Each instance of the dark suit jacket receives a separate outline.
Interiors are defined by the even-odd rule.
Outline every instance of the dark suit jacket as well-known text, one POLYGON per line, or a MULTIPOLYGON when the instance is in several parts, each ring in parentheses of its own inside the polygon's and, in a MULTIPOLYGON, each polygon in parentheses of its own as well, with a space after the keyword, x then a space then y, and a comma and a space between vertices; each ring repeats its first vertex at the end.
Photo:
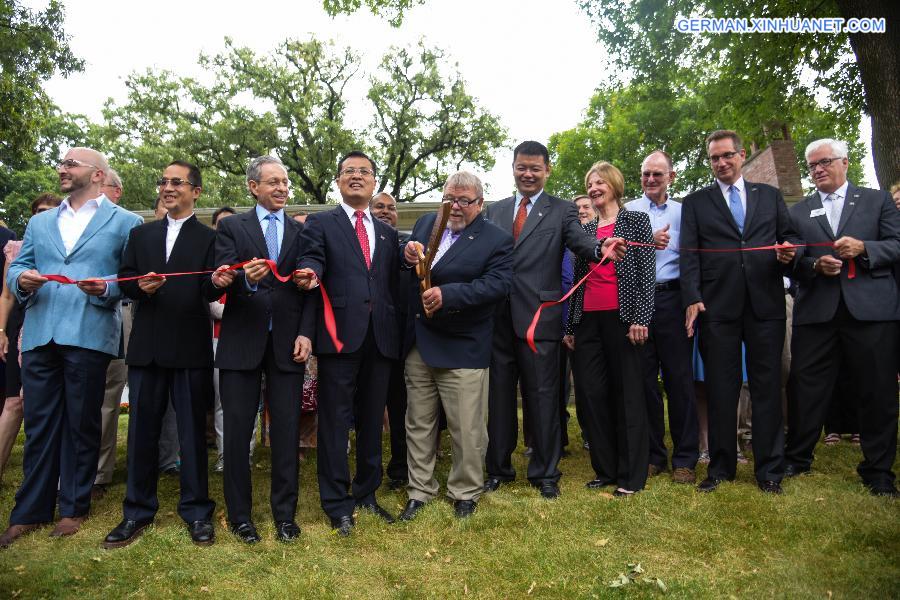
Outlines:
MULTIPOLYGON (((586 234, 579 221, 574 203, 551 196, 544 192, 537 199, 514 246, 514 276, 509 299, 513 327, 517 336, 523 339, 539 303, 561 298, 561 266, 564 251, 568 247, 578 257, 588 260, 595 259, 596 240, 586 234)), ((518 209, 515 196, 495 202, 484 210, 484 217, 511 235, 515 214, 518 209)), ((559 340, 563 337, 562 306, 558 305, 545 309, 535 332, 535 340, 559 340)))
MULTIPOLYGON (((300 334, 302 318, 312 318, 312 312, 304 308, 308 294, 300 292, 292 281, 280 282, 271 273, 260 281, 255 292, 248 290, 244 274, 239 272, 233 283, 227 289, 228 298, 224 309, 215 361, 215 366, 221 369, 246 370, 258 367, 264 356, 271 322, 271 336, 277 366, 281 371, 300 372, 305 368, 305 364, 293 362, 292 356, 295 339, 300 334)), ((249 211, 220 221, 217 229, 215 257, 215 265, 233 264, 257 257, 268 257, 268 251, 254 205, 249 211)), ((299 256, 301 224, 286 216, 284 226, 284 233, 278 259, 278 270, 282 275, 292 272, 299 256)))
MULTIPOLYGON (((751 309, 756 319, 785 319, 783 275, 789 275, 791 265, 783 265, 776 260, 775 251, 727 252, 694 252, 689 250, 681 253, 680 278, 684 306, 702 301, 707 309, 702 318, 712 321, 736 320, 751 309), (745 307, 745 300, 749 298, 750 307, 745 307)), ((680 240, 681 248, 724 249, 738 250, 744 247, 764 246, 787 241, 799 244, 801 240, 794 232, 782 194, 774 186, 746 181, 747 205, 743 235, 739 230, 717 183, 689 195, 683 201, 680 240)))
MULTIPOLYGON (((119 283, 123 293, 137 302, 125 364, 140 366, 155 365, 168 368, 211 368, 213 364, 212 337, 208 303, 219 298, 223 293, 212 285, 210 275, 190 275, 169 278, 152 296, 142 292, 136 280, 119 283)), ((157 273, 203 271, 213 269, 215 232, 192 216, 183 224, 167 263, 165 253, 168 219, 162 219, 139 226, 131 230, 119 273, 120 278, 142 275, 152 271, 157 273)))
MULTIPOLYGON (((399 244, 397 231, 377 219, 373 219, 375 238, 374 252, 371 258, 371 269, 367 269, 353 225, 342 207, 338 206, 333 210, 309 215, 301 239, 301 256, 296 268, 311 268, 323 282, 331 301, 335 316, 338 337, 344 345, 343 353, 355 352, 363 344, 371 320, 378 349, 387 358, 399 359, 400 347, 399 323, 395 300, 399 270, 399 244)), ((336 350, 325 328, 319 290, 312 290, 312 296, 316 301, 316 321, 305 322, 303 335, 313 340, 314 354, 334 354, 336 350)))
POLYGON ((829 277, 815 273, 812 268, 816 258, 834 253, 831 248, 818 246, 799 249, 793 277, 800 284, 794 307, 793 324, 800 325, 827 322, 834 317, 841 295, 852 317, 862 321, 884 321, 900 319, 900 300, 893 272, 894 263, 900 259, 900 214, 887 192, 857 187, 850 184, 848 188, 837 232, 833 232, 825 214, 813 217, 811 213, 822 209, 821 197, 817 191, 792 207, 790 213, 795 228, 808 243, 830 242, 846 235, 865 242, 866 256, 856 257, 856 278, 847 279, 848 269, 844 267, 837 277, 829 277))
MULTIPOLYGON (((508 295, 513 275, 513 238, 479 215, 461 232, 460 236, 433 267, 431 279, 433 285, 441 289, 442 307, 430 319, 426 317, 422 303, 418 278, 412 277, 408 291, 411 310, 407 323, 404 351, 404 357, 415 343, 426 365, 436 368, 449 368, 483 369, 490 367, 493 317, 497 303, 508 295)), ((419 219, 414 227, 411 239, 427 245, 437 214, 427 214, 419 219)))

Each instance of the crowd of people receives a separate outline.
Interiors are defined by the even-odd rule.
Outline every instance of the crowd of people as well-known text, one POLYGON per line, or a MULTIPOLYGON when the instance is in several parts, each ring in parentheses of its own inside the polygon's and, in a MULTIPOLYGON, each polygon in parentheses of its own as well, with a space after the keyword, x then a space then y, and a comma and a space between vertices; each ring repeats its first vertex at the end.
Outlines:
POLYGON ((711 492, 736 477, 742 417, 752 449, 756 485, 763 493, 782 494, 782 479, 808 473, 837 386, 849 391, 863 457, 857 471, 871 494, 895 497, 900 319, 900 196, 848 183, 847 144, 828 138, 811 143, 804 154, 815 191, 789 208, 777 188, 743 179, 745 151, 737 133, 720 129, 705 140, 714 183, 677 201, 668 194, 676 175, 671 156, 659 149, 640 166, 642 197, 625 203, 625 175, 608 161, 594 163, 584 177, 586 194, 568 202, 544 191, 552 167, 546 146, 530 140, 515 147, 513 161, 514 195, 485 206, 481 180, 462 170, 445 181, 442 212, 423 215, 407 235, 397 230, 396 199, 376 189, 377 167, 369 155, 353 150, 339 160, 335 180, 342 201, 331 210, 287 216, 291 185, 286 168, 276 156, 257 156, 247 167, 247 189, 255 205, 245 213, 222 207, 207 228, 193 212, 203 189, 202 172, 191 163, 175 159, 158 177, 157 219, 149 222, 118 206, 123 184, 100 151, 72 147, 57 166, 63 199, 47 194, 36 199, 23 241, 5 242, 0 320, 0 351, 6 359, 5 403, 0 420, 0 469, 25 418, 23 477, 0 548, 55 520, 52 537, 77 534, 92 504, 113 478, 119 398, 128 380, 127 480, 121 521, 102 541, 103 548, 127 547, 155 521, 159 473, 172 470, 180 476, 178 511, 194 543, 207 546, 216 540, 207 464, 208 433, 215 444, 230 532, 244 543, 261 541, 253 520, 251 463, 259 428, 271 446, 270 509, 277 539, 288 543, 302 534, 295 518, 303 448, 314 447, 321 507, 338 535, 351 535, 357 511, 367 511, 389 522, 412 520, 441 490, 434 473, 443 427, 450 433, 452 462, 445 489, 459 519, 473 515, 481 497, 517 479, 511 456, 518 445, 520 397, 529 482, 545 500, 560 496, 560 461, 566 452, 570 372, 577 416, 595 475, 585 486, 626 498, 643 490, 649 478, 668 472, 677 484, 695 484, 698 461, 710 463, 698 491, 711 492), (391 433, 387 486, 408 491, 408 502, 397 518, 379 504, 375 493, 383 483, 382 434, 386 418, 391 433), (738 413, 742 387, 749 387, 749 418, 738 413), (673 449, 665 448, 665 401, 673 449), (695 383, 702 378, 702 405, 695 383))

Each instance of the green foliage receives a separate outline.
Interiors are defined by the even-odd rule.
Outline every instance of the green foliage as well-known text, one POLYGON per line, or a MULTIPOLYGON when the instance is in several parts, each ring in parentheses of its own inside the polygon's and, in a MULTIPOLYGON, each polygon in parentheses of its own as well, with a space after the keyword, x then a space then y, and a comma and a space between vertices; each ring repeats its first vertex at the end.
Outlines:
POLYGON ((398 27, 402 24, 404 13, 412 7, 424 4, 426 0, 322 0, 323 7, 329 15, 334 16, 341 14, 351 14, 359 10, 364 5, 374 14, 387 20, 393 27, 398 27))
POLYGON ((195 161, 204 171, 206 202, 238 204, 246 195, 244 170, 250 158, 271 152, 283 159, 294 186, 294 203, 327 203, 338 159, 351 148, 368 149, 381 166, 387 165, 379 185, 401 199, 411 199, 431 191, 446 174, 447 166, 470 163, 486 169, 493 165, 492 151, 506 139, 497 119, 479 108, 468 93, 458 72, 448 79, 440 52, 420 46, 415 54, 403 49, 392 49, 384 58, 380 70, 369 79, 374 118, 366 131, 351 130, 346 124, 347 89, 360 75, 359 58, 348 48, 340 50, 315 39, 284 41, 274 52, 261 56, 226 39, 224 51, 213 56, 200 56, 200 65, 215 78, 210 85, 165 71, 134 74, 127 79, 128 101, 120 107, 108 102, 104 111, 105 123, 93 129, 93 137, 122 173, 125 186, 123 205, 133 208, 151 206, 156 197, 152 183, 163 166, 175 157, 195 161))

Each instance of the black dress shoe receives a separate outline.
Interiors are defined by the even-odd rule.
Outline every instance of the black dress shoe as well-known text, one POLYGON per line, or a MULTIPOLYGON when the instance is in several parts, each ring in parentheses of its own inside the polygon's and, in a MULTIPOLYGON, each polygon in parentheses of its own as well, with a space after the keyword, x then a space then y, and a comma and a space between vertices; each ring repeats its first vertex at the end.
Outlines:
POLYGON ((900 497, 900 493, 893 484, 881 484, 879 485, 870 485, 868 486, 870 493, 874 496, 896 498, 900 497))
POLYGON ((213 524, 207 520, 199 520, 193 522, 188 525, 189 532, 193 543, 200 546, 208 546, 213 544, 215 539, 215 532, 213 524))
POLYGON ((388 489, 394 491, 400 490, 406 488, 408 484, 408 480, 398 479, 389 479, 387 485, 388 489))
POLYGON ((348 537, 355 525, 353 517, 349 515, 331 519, 331 526, 336 533, 342 537, 348 537))
POLYGON ((499 478, 490 477, 485 480, 484 486, 484 492, 491 492, 495 491, 500 488, 503 482, 499 478))
POLYGON ((780 482, 772 481, 768 480, 758 482, 758 487, 762 492, 774 494, 782 494, 783 492, 780 482))
POLYGON ((460 519, 470 517, 475 511, 477 506, 477 502, 473 500, 456 500, 454 503, 454 508, 455 516, 460 519))
POLYGON ((381 518, 389 524, 393 524, 395 522, 395 518, 387 511, 376 502, 370 502, 372 503, 357 504, 357 508, 367 511, 381 518))
POLYGON ((261 540, 253 523, 248 521, 249 522, 231 523, 230 528, 232 533, 236 536, 243 542, 249 544, 254 544, 260 542, 261 540))
POLYGON ((541 483, 539 487, 540 491, 540 495, 545 499, 557 499, 560 495, 560 491, 558 485, 555 483, 550 481, 546 481, 541 483))
POLYGON ((784 469, 784 477, 788 478, 793 477, 799 476, 805 474, 810 473, 810 467, 802 467, 797 465, 787 464, 784 469))
POLYGON ((715 490, 721 483, 725 481, 724 479, 719 479, 712 477, 707 477, 697 487, 698 491, 703 492, 711 492, 715 490))
POLYGON ((291 542, 300 536, 301 530, 295 521, 281 521, 275 523, 276 535, 276 540, 283 542, 291 542))
POLYGON ((598 489, 609 486, 614 485, 614 482, 597 479, 593 479, 585 484, 586 489, 598 489))
POLYGON ((136 540, 148 526, 152 524, 152 520, 144 520, 138 521, 123 519, 106 537, 102 544, 102 548, 107 549, 121 548, 127 546, 136 540))
POLYGON ((412 520, 421 509, 425 506, 426 503, 418 500, 410 499, 399 516, 399 520, 407 522, 412 520))

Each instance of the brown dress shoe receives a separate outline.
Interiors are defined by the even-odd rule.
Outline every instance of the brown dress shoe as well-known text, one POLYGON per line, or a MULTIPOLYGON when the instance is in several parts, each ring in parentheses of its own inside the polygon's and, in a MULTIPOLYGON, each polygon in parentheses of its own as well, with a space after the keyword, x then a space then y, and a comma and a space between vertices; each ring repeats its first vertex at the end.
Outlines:
POLYGON ((79 531, 81 525, 84 521, 86 517, 62 517, 51 532, 49 537, 61 537, 73 535, 79 531))
POLYGON ((683 484, 694 484, 696 480, 695 470, 684 467, 680 467, 673 470, 672 478, 673 482, 683 484))
POLYGON ((42 524, 26 524, 22 525, 10 525, 0 537, 0 549, 4 549, 7 548, 15 542, 18 538, 39 528, 42 524))

